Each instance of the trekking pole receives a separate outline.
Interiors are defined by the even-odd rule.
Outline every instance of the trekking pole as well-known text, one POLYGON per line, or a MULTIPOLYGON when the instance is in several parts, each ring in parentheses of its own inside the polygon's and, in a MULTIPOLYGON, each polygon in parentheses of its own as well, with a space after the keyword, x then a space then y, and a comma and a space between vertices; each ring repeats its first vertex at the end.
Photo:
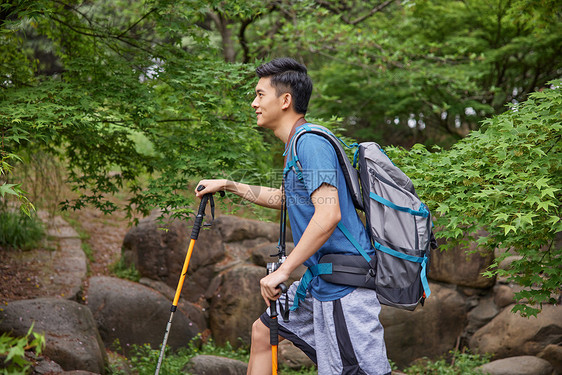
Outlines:
MULTIPOLYGON (((191 235, 191 238, 186 256, 176 291, 175 296, 170 309, 171 312, 169 320, 167 324, 161 349, 155 372, 155 375, 159 374, 171 326, 174 313, 176 311, 181 292, 185 279, 191 256, 200 231, 205 213, 207 202, 210 202, 211 208, 211 213, 214 220, 214 201, 212 193, 208 193, 203 196, 200 203, 197 215, 195 219, 191 235)), ((197 189, 199 191, 203 190, 204 186, 200 185, 197 189)), ((224 191, 219 191, 220 195, 224 196, 224 191)))
MULTIPOLYGON (((278 315, 276 305, 277 305, 277 301, 270 300, 270 344, 272 348, 272 375, 277 375, 278 365, 278 345, 279 341, 278 336, 278 322, 277 317, 278 315)), ((278 286, 280 287, 282 293, 287 293, 287 287, 283 283, 278 286)))
MULTIPOLYGON (((285 244, 286 230, 286 205, 284 189, 282 183, 282 207, 280 219, 280 233, 278 245, 278 253, 270 256, 278 256, 278 262, 267 263, 267 274, 274 272, 282 264, 286 258, 286 248, 285 244)), ((270 343, 272 350, 272 375, 277 375, 278 365, 278 345, 279 341, 278 336, 278 324, 277 301, 270 300, 269 317, 270 315, 270 343)), ((278 287, 285 296, 285 309, 281 303, 280 306, 280 311, 283 318, 284 322, 289 322, 289 312, 287 292, 288 288, 285 284, 281 283, 278 287)))

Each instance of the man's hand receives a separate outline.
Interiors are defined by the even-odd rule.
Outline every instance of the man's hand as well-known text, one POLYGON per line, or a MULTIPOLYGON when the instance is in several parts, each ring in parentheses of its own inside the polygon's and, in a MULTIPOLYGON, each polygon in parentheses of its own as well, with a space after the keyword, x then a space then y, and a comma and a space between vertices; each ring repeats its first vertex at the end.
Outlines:
POLYGON ((281 283, 285 283, 288 279, 289 275, 285 274, 281 268, 263 278, 260 281, 261 294, 268 307, 270 306, 270 301, 276 301, 280 296, 281 291, 278 287, 281 283))
POLYGON ((201 180, 197 185, 195 191, 195 195, 200 198, 209 193, 214 193, 218 191, 225 191, 228 180, 224 179, 214 179, 212 180, 201 180), (200 191, 196 190, 200 187, 198 186, 204 186, 205 188, 200 191))

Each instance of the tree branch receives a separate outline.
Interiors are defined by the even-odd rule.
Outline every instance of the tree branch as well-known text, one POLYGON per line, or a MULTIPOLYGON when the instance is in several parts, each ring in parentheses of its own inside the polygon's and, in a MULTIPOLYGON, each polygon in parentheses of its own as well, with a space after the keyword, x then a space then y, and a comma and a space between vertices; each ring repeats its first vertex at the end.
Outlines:
MULTIPOLYGON (((135 48, 139 49, 152 55, 154 55, 152 51, 145 48, 129 41, 125 38, 110 34, 100 34, 92 32, 84 31, 80 30, 74 26, 51 15, 50 18, 59 23, 67 27, 73 31, 79 34, 87 36, 96 37, 104 39, 105 38, 109 38, 118 40, 135 48)), ((86 29, 91 30, 92 29, 86 29)))
POLYGON ((156 11, 156 8, 152 8, 150 11, 145 14, 130 26, 125 30, 117 36, 118 38, 123 36, 123 35, 127 33, 138 24, 141 22, 152 13, 156 11))
POLYGON ((323 0, 315 0, 316 3, 322 7, 337 15, 341 15, 342 21, 350 25, 356 25, 362 22, 376 13, 381 11, 396 0, 387 0, 373 7, 368 13, 353 20, 342 13, 349 9, 345 5, 340 3, 341 7, 335 7, 327 1, 323 0))
POLYGON ((370 17, 376 13, 382 10, 392 3, 395 0, 388 0, 376 6, 367 14, 354 20, 349 22, 351 25, 355 25, 361 22, 370 17))

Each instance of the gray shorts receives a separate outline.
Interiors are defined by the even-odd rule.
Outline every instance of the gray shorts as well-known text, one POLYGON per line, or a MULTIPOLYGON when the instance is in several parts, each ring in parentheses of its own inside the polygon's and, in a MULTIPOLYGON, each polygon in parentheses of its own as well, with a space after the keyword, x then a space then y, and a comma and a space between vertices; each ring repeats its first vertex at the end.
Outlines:
MULTIPOLYGON (((290 322, 286 324, 279 315, 279 335, 292 342, 318 365, 318 375, 377 375, 390 374, 391 370, 386 354, 383 330, 378 318, 381 308, 374 290, 359 288, 339 300, 323 302, 315 299, 308 292, 306 299, 300 302, 297 310, 291 311, 289 316, 290 322)), ((289 306, 292 305, 294 295, 298 286, 298 282, 294 282, 288 290, 289 306)), ((260 318, 263 323, 269 327, 269 316, 267 310, 260 318)), ((284 305, 284 296, 279 299, 284 305)))

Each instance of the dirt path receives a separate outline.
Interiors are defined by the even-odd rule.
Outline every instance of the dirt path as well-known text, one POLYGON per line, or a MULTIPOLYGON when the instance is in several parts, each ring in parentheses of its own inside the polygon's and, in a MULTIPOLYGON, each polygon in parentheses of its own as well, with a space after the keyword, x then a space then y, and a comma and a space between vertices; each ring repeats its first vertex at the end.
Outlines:
MULTIPOLYGON (((59 296, 66 299, 70 290, 63 285, 65 277, 70 280, 72 273, 72 267, 81 268, 81 263, 71 259, 66 259, 66 269, 61 270, 59 256, 63 246, 73 246, 76 252, 76 246, 87 254, 86 258, 87 276, 111 275, 111 265, 119 260, 123 239, 128 230, 128 222, 123 213, 115 213, 111 215, 105 215, 99 211, 91 208, 86 208, 77 212, 70 212, 64 220, 71 226, 70 231, 75 235, 64 233, 57 237, 51 233, 41 248, 25 251, 13 250, 0 248, 0 306, 10 301, 48 296, 59 296)), ((67 251, 64 256, 69 257, 67 251)))

